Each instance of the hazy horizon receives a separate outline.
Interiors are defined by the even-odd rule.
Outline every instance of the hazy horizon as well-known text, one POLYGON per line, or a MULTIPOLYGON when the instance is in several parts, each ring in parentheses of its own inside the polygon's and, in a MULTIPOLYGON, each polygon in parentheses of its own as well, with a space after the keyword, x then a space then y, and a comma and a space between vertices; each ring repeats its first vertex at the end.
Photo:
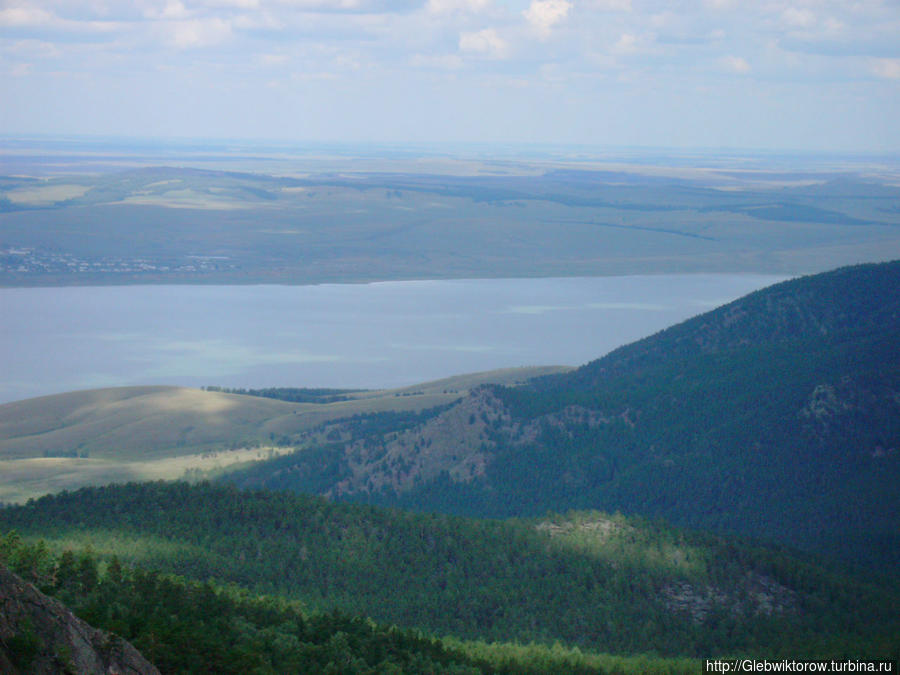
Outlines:
POLYGON ((657 0, 317 0, 145 0, 135 3, 112 0, 13 0, 0 8, 0 88, 6 102, 0 110, 0 134, 78 134, 162 138, 272 139, 380 143, 534 143, 604 147, 785 149, 794 151, 893 152, 900 150, 900 30, 900 5, 876 0, 848 4, 830 0, 761 3, 703 0, 675 5, 657 0))

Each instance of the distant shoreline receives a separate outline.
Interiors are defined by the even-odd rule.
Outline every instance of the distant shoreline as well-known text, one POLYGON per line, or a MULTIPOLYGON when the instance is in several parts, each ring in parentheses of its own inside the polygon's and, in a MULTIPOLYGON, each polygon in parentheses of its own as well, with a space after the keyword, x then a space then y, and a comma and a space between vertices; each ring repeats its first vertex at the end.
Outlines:
POLYGON ((755 269, 734 271, 697 269, 682 271, 646 271, 595 273, 563 273, 532 275, 525 274, 513 275, 499 275, 483 274, 475 276, 403 276, 381 277, 354 276, 281 279, 260 276, 248 278, 231 277, 227 276, 199 279, 177 277, 157 278, 137 278, 123 279, 110 276, 76 280, 54 277, 43 279, 30 279, 20 282, 10 282, 0 279, 0 289, 29 288, 71 288, 149 286, 311 286, 334 285, 361 285, 396 282, 460 281, 536 279, 645 277, 721 275, 736 276, 774 276, 787 278, 815 272, 788 273, 755 269))
POLYGON ((577 365, 708 309, 784 279, 779 275, 633 275, 625 277, 573 277, 494 279, 398 280, 367 284, 265 285, 157 285, 0 288, 1 313, 11 318, 0 337, 0 349, 9 358, 0 399, 14 400, 60 391, 135 384, 176 384, 185 386, 262 387, 393 388, 465 373, 548 363, 577 365))

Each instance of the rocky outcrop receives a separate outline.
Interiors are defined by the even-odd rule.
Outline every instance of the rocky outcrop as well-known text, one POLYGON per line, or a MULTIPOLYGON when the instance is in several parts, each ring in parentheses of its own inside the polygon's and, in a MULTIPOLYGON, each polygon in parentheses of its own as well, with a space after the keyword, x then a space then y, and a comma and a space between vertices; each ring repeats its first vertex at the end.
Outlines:
POLYGON ((45 675, 61 673, 83 675, 95 674, 112 675, 159 675, 157 668, 147 661, 132 645, 120 638, 95 628, 78 618, 60 602, 45 595, 5 568, 0 568, 0 672, 10 675, 45 675))
POLYGON ((796 593, 770 577, 750 571, 746 573, 741 581, 733 587, 728 589, 707 584, 692 583, 681 581, 668 584, 662 589, 662 598, 667 608, 676 613, 688 614, 695 623, 703 622, 710 613, 718 611, 728 613, 734 616, 768 616, 799 613, 799 605, 796 593))
POLYGON ((345 445, 344 456, 350 474, 327 492, 328 497, 362 492, 403 491, 433 479, 445 471, 455 482, 468 482, 484 475, 493 444, 488 430, 508 427, 511 421, 501 402, 495 398, 487 387, 479 387, 441 414, 411 429, 386 434, 382 439, 369 438, 357 440, 345 445))
MULTIPOLYGON (((490 385, 476 388, 442 413, 412 428, 386 434, 380 438, 370 437, 347 441, 341 450, 347 473, 323 494, 332 497, 363 493, 405 492, 436 478, 444 472, 455 483, 468 483, 483 477, 494 456, 498 439, 510 447, 521 446, 534 442, 544 428, 552 428, 569 437, 574 438, 573 427, 593 428, 618 423, 633 427, 640 412, 627 408, 616 415, 607 415, 603 411, 576 405, 530 419, 516 421, 490 385)), ((335 438, 352 437, 333 424, 335 438)))

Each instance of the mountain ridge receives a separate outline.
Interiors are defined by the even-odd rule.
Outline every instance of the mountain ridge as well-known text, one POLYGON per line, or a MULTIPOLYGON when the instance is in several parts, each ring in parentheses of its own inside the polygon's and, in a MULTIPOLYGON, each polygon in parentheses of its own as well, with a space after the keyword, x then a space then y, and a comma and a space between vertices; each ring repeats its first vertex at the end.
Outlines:
MULTIPOLYGON (((665 351, 667 357, 719 352, 747 345, 786 341, 838 333, 852 334, 870 329, 900 328, 900 260, 887 263, 850 266, 820 274, 803 276, 761 289, 713 310, 660 331, 656 334, 617 349, 555 381, 570 386, 576 385, 583 375, 636 368, 642 361, 657 358, 665 351), (853 298, 847 298, 846 290, 853 290, 853 298)), ((553 379, 535 380, 548 382, 553 379)))
POLYGON ((571 372, 540 378, 518 388, 486 386, 420 425, 393 432, 350 438, 249 467, 229 477, 240 485, 314 491, 350 499, 475 516, 531 516, 574 508, 600 508, 669 519, 677 524, 774 539, 872 564, 900 564, 900 507, 894 486, 900 479, 900 262, 853 267, 789 281, 763 290, 627 346, 571 372), (315 466, 329 466, 327 481, 315 466))

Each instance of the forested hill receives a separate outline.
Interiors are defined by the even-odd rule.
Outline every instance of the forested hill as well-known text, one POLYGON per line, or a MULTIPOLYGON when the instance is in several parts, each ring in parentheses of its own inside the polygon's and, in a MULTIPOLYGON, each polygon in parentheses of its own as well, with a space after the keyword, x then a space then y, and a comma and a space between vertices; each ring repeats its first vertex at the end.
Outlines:
POLYGON ((337 497, 479 516, 524 516, 576 508, 600 508, 665 518, 678 524, 775 540, 874 566, 900 566, 900 361, 900 262, 848 268, 778 284, 617 351, 570 373, 538 379, 529 387, 482 387, 443 413, 415 428, 347 439, 257 465, 233 477, 239 484, 325 493, 337 497))
POLYGON ((662 331, 650 337, 622 347, 605 356, 569 373, 532 379, 536 390, 589 390, 597 386, 601 378, 622 375, 636 376, 642 369, 658 367, 662 362, 777 344, 789 344, 826 339, 854 338, 873 333, 900 335, 900 260, 887 263, 854 266, 783 282, 755 292, 721 307, 662 331))
MULTIPOLYGON (((528 521, 494 521, 412 513, 352 504, 336 504, 321 498, 203 484, 147 483, 81 489, 0 510, 0 533, 14 528, 30 541, 43 537, 51 550, 87 548, 111 562, 115 554, 121 562, 202 581, 210 579, 304 603, 309 610, 336 610, 438 635, 479 640, 560 642, 594 651, 707 657, 715 653, 829 657, 845 653, 890 656, 899 646, 896 584, 854 580, 808 559, 709 535, 678 531, 659 523, 591 511, 528 521)), ((43 568, 38 556, 25 557, 18 567, 46 579, 66 577, 43 568)), ((90 610, 100 617, 121 615, 115 600, 90 610)), ((158 652, 138 639, 136 645, 154 660, 158 652)), ((147 616, 158 616, 148 598, 147 616)), ((7 547, 0 535, 0 562, 7 547)))

